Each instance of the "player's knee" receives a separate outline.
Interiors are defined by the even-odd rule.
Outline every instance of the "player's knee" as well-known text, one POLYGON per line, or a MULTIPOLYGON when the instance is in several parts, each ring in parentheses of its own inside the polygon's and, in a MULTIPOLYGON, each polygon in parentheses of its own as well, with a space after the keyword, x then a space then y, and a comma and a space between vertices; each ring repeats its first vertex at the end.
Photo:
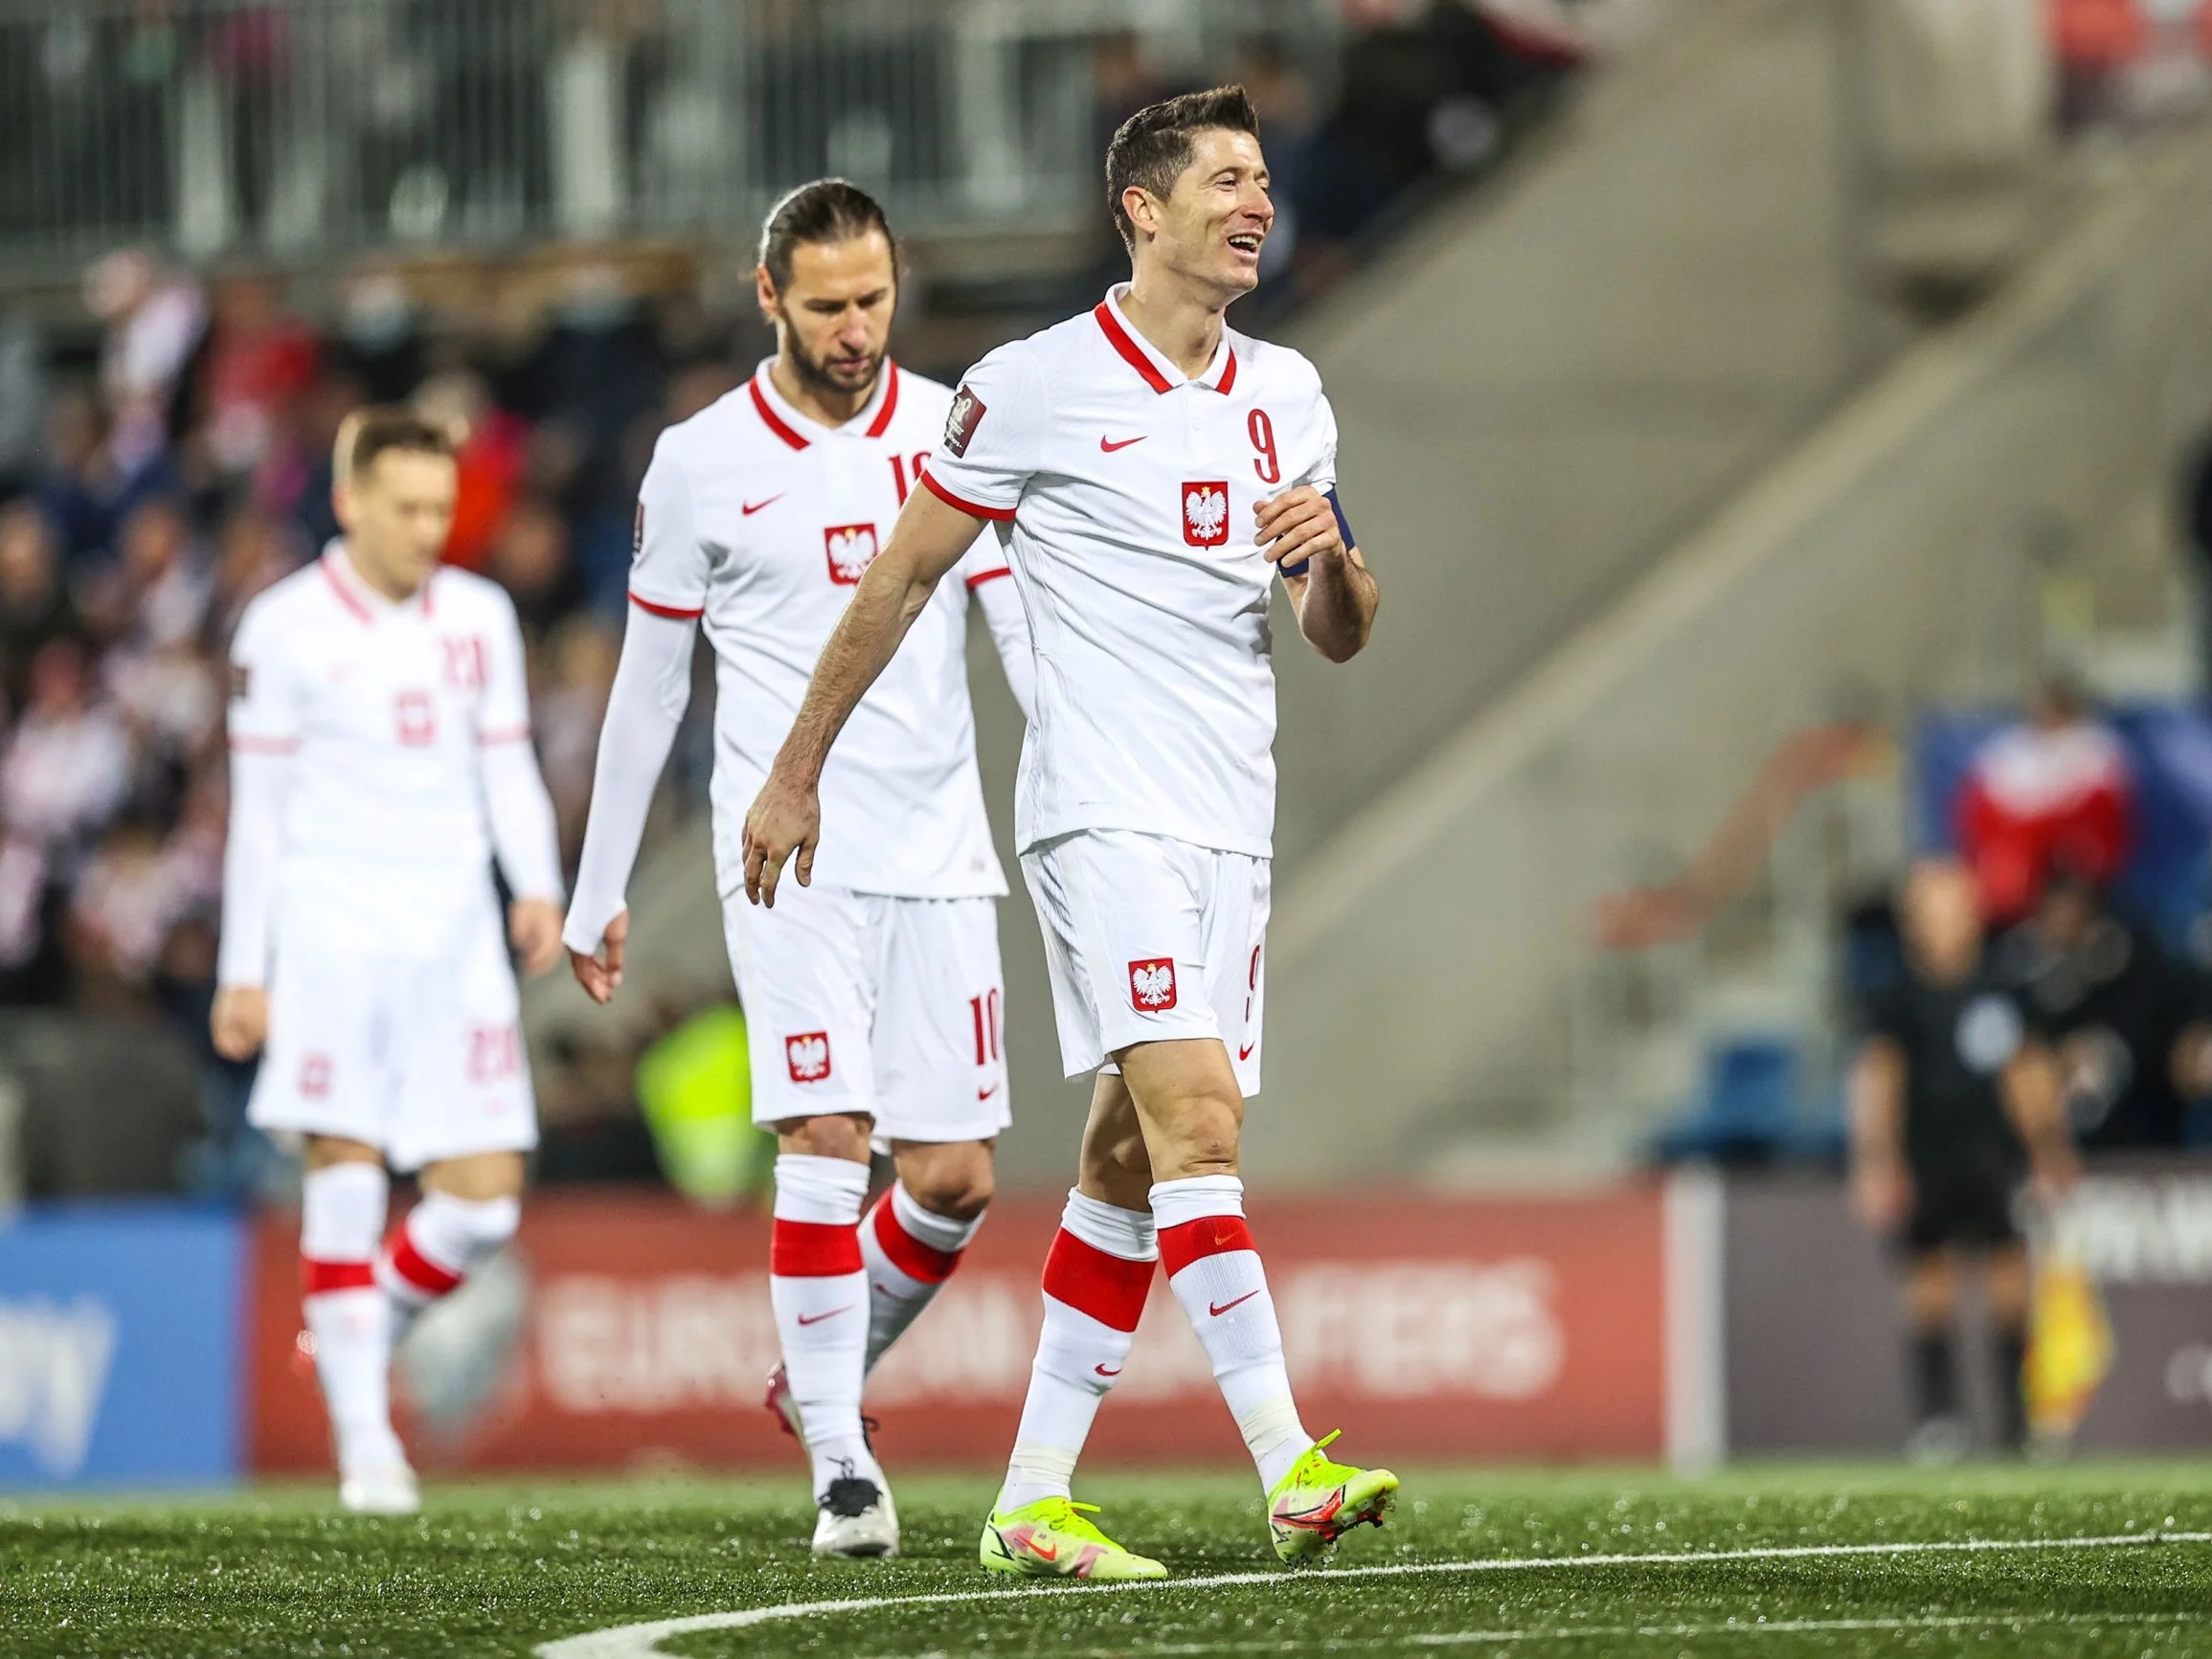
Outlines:
POLYGON ((866 1163, 870 1155, 869 1125, 866 1118, 850 1114, 833 1114, 787 1121, 778 1125, 779 1150, 784 1154, 836 1158, 866 1163))
POLYGON ((1161 1101, 1155 1114, 1164 1146, 1154 1149, 1152 1159, 1158 1179, 1169 1179, 1237 1173, 1241 1102, 1208 1092, 1194 1092, 1161 1101))
POLYGON ((995 1195, 995 1177, 990 1146, 982 1143, 957 1143, 930 1147, 918 1153, 906 1147, 899 1148, 899 1181, 923 1210, 954 1221, 970 1222, 982 1213, 995 1195))

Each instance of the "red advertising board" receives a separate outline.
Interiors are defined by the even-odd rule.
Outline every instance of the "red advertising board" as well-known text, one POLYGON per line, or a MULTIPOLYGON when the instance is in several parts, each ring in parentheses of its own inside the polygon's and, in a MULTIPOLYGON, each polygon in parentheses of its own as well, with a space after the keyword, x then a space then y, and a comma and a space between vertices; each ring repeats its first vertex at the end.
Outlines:
MULTIPOLYGON (((1315 1432, 1340 1426, 1366 1459, 1652 1458, 1662 1452, 1665 1421, 1660 1199, 1638 1189, 1567 1199, 1441 1200, 1398 1196, 1252 1201, 1250 1220, 1266 1257, 1302 1413, 1315 1432)), ((793 1449, 758 1402, 778 1353, 766 1275, 768 1222, 758 1216, 705 1216, 665 1197, 555 1194, 534 1199, 514 1250, 418 1328, 402 1354, 396 1388, 405 1434, 426 1469, 789 1465, 793 1449)), ((990 1466, 1005 1455, 1020 1408, 1040 1317, 1038 1273, 1059 1215, 1056 1200, 1001 1200, 955 1278, 871 1378, 868 1399, 887 1457, 904 1465, 990 1466)), ((1102 1411, 1090 1453, 1096 1461, 1232 1463, 1244 1454, 1203 1356, 1163 1280, 1156 1280, 1126 1374, 1102 1411)), ((327 1435, 310 1366, 300 1354, 295 1228, 287 1217, 263 1221, 257 1243, 251 1466, 264 1471, 327 1468, 327 1435)))

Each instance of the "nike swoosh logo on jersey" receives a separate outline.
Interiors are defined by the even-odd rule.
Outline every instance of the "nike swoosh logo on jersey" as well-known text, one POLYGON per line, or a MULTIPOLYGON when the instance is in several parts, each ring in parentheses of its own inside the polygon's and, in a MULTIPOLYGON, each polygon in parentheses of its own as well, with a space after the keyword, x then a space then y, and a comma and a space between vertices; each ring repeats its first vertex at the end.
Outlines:
POLYGON ((822 1313, 810 1315, 802 1314, 798 1316, 797 1323, 803 1328, 852 1311, 852 1305, 822 1313))
POLYGON ((1259 1289, 1255 1289, 1225 1304, 1216 1305, 1209 1302, 1208 1309, 1209 1316, 1218 1317, 1260 1293, 1259 1289))
POLYGON ((784 492, 757 503, 741 503, 741 512, 743 516, 751 516, 780 500, 784 492))
POLYGON ((1095 1371, 1098 1376, 1109 1378, 1116 1377, 1121 1374, 1121 1368, 1109 1369, 1101 1364, 1095 1364, 1095 1371))
POLYGON ((1143 441, 1148 434, 1118 440, 1112 440, 1102 436, 1100 441, 1101 452, 1110 454, 1143 441))

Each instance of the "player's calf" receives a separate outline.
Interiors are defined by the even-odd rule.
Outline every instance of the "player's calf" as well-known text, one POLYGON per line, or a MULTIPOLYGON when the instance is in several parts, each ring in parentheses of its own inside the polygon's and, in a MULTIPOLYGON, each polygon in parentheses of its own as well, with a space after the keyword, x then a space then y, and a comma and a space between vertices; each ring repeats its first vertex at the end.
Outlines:
POLYGON ((518 1198, 466 1199, 431 1187, 387 1241, 375 1263, 376 1282, 389 1299, 393 1312, 395 1343, 428 1307, 458 1289, 475 1270, 511 1241, 519 1225, 521 1205, 518 1198))
POLYGON ((908 1329, 949 1280, 982 1224, 993 1191, 989 1143, 969 1142, 923 1147, 902 1144, 895 1149, 900 1177, 862 1219, 858 1234, 869 1288, 869 1322, 865 1365, 870 1371, 888 1348, 908 1329))

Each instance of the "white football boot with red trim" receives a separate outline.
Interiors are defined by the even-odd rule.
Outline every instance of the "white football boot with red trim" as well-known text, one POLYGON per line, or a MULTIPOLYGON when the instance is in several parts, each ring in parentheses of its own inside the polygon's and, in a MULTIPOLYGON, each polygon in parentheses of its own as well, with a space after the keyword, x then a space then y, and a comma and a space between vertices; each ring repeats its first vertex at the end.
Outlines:
POLYGON ((1270 1493, 1269 1529, 1278 1557, 1287 1564, 1301 1564, 1325 1556, 1343 1533, 1365 1523, 1382 1527, 1401 1482, 1388 1469, 1363 1469, 1332 1462, 1323 1453, 1342 1432, 1334 1430, 1304 1453, 1270 1493))

